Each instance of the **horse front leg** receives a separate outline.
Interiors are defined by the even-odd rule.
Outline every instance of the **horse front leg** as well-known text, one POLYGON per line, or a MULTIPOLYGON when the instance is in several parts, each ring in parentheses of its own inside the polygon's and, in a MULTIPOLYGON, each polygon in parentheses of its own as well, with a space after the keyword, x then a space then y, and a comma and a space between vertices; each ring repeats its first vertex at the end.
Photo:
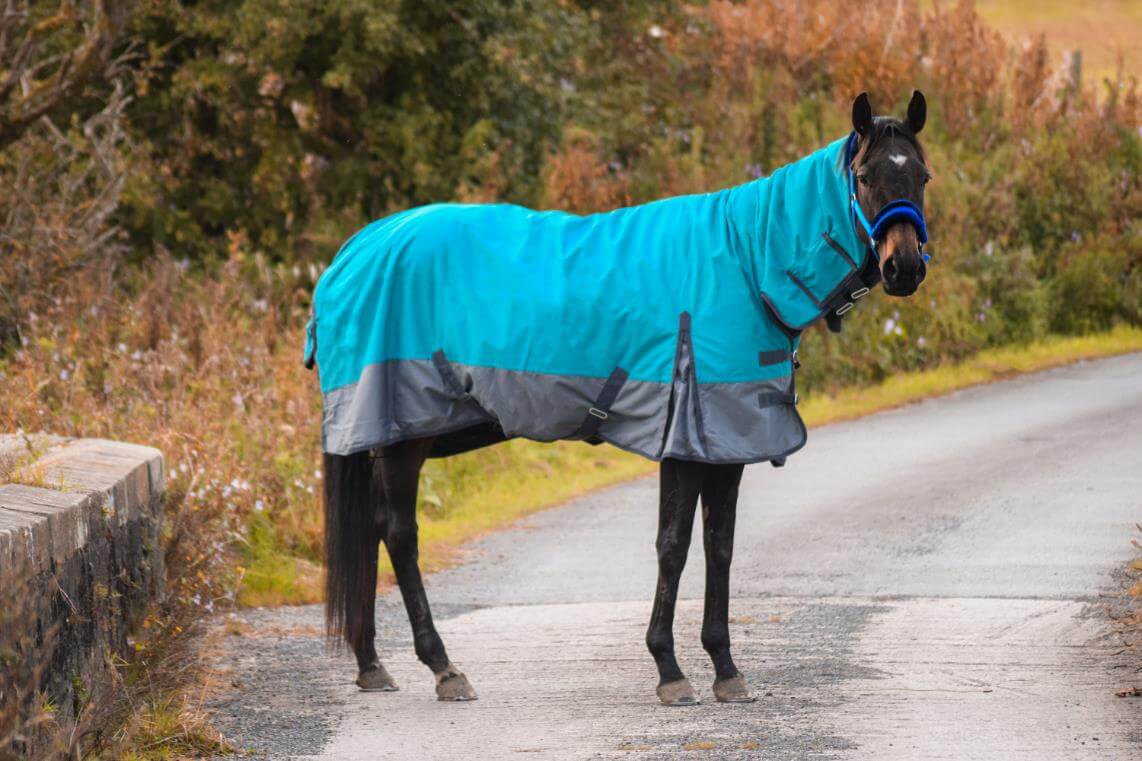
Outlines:
POLYGON ((678 664, 674 653, 673 622, 680 578, 685 564, 693 528, 694 515, 706 466, 702 464, 669 459, 662 462, 660 468, 660 504, 658 534, 656 544, 659 572, 652 614, 646 638, 647 645, 657 665, 659 680, 656 692, 663 704, 673 706, 694 705, 700 702, 678 664))
POLYGON ((712 659, 716 675, 713 690, 718 702, 740 703, 754 701, 746 682, 736 667, 731 656, 728 618, 730 569, 732 561, 737 498, 743 470, 743 465, 710 465, 701 488, 703 524, 703 540, 706 563, 705 605, 701 638, 704 647, 712 659))
POLYGON ((436 692, 439 700, 446 701, 476 700, 477 695, 465 676, 449 660, 442 641, 435 628, 418 563, 418 531, 416 512, 419 473, 431 448, 431 439, 416 439, 379 449, 378 458, 388 512, 385 541, 412 629, 415 650, 419 660, 430 668, 436 677, 436 692))

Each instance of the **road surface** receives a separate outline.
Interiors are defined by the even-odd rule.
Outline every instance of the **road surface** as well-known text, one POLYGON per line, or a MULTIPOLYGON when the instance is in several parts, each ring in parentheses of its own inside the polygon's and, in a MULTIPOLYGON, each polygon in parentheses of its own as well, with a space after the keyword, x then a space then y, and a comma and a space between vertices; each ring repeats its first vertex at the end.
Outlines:
POLYGON ((211 700, 220 725, 236 743, 268 758, 375 759, 589 758, 1036 759, 1142 759, 1142 698, 1116 698, 1115 691, 1142 681, 1142 673, 1105 637, 1107 596, 1121 584, 1114 574, 1130 558, 1133 523, 1142 519, 1142 353, 1058 369, 811 431, 809 445, 780 471, 765 465, 747 467, 740 498, 731 612, 735 658, 760 699, 751 705, 719 705, 711 699, 712 668, 699 643, 704 568, 697 535, 684 577, 675 633, 681 663, 704 702, 695 708, 664 708, 654 696, 655 670, 643 643, 655 581, 656 481, 648 478, 587 496, 475 543, 468 563, 428 578, 428 593, 450 655, 472 680, 481 700, 468 704, 438 704, 429 672, 417 662, 397 594, 383 596, 378 611, 381 656, 403 690, 392 694, 357 693, 351 656, 329 657, 320 635, 321 610, 315 606, 242 612, 222 640, 216 667, 229 689, 211 700))

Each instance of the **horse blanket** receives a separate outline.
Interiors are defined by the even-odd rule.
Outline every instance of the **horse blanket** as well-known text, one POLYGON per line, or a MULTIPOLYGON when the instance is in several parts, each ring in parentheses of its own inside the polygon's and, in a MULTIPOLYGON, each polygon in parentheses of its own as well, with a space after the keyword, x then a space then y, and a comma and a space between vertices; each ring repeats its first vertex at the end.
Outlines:
POLYGON ((323 398, 323 449, 342 456, 412 438, 436 436, 433 456, 444 456, 516 436, 542 441, 572 439, 604 441, 654 460, 674 458, 716 463, 782 462, 804 444, 807 433, 795 406, 794 375, 800 331, 823 315, 837 321, 879 276, 874 255, 856 233, 846 187, 852 135, 755 181, 718 192, 679 197, 587 216, 501 204, 433 204, 373 221, 347 241, 317 283, 306 349, 307 362, 318 364, 323 398))

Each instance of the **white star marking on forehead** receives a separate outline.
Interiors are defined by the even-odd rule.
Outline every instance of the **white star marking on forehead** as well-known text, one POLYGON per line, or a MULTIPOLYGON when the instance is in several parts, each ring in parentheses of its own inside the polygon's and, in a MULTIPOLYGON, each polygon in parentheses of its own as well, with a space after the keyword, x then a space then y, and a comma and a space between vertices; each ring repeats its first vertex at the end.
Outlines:
POLYGON ((896 154, 889 157, 894 163, 898 166, 902 167, 907 161, 907 157, 902 154, 896 154))

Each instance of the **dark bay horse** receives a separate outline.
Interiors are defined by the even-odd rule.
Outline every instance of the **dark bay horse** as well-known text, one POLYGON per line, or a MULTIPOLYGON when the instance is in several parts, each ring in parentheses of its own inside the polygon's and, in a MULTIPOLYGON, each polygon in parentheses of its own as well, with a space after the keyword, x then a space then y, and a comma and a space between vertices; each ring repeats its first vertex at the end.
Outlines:
MULTIPOLYGON (((440 436, 408 435, 374 445, 349 442, 325 451, 327 622, 330 636, 345 640, 355 653, 359 670, 356 684, 366 692, 398 689, 379 659, 375 646, 375 605, 379 544, 386 546, 412 627, 416 655, 434 673, 440 700, 473 700, 477 696, 467 678, 453 665, 434 626, 419 567, 416 511, 419 473, 428 456, 441 456, 440 436)), ((822 237, 856 272, 858 260, 872 263, 859 281, 848 279, 825 295, 815 295, 810 287, 814 272, 788 276, 809 299, 814 319, 823 316, 838 330, 841 315, 881 279, 888 294, 903 297, 913 294, 925 277, 924 189, 930 175, 917 137, 926 122, 926 104, 918 90, 909 104, 906 120, 874 115, 866 93, 852 104, 852 132, 836 171, 845 185, 838 190, 847 235, 868 253, 856 258, 836 244, 837 228, 822 237)), ((700 639, 716 670, 713 692, 719 702, 749 702, 754 698, 732 658, 728 625, 729 585, 739 484, 745 462, 761 461, 763 457, 690 458, 670 455, 664 447, 660 468, 659 524, 657 541, 658 579, 646 642, 659 671, 658 697, 667 705, 687 705, 699 702, 676 659, 672 628, 681 573, 687 556, 698 502, 702 501, 702 533, 706 562, 705 611, 700 639)), ((453 366, 439 353, 414 368, 438 369, 451 388, 458 387, 453 366)), ((754 411, 770 397, 790 406, 795 402, 790 369, 787 392, 752 395, 754 411)), ((483 436, 488 426, 474 424, 462 431, 457 424, 441 434, 483 436)), ((789 349, 804 326, 782 319, 789 349)), ((600 424, 589 419, 571 438, 590 439, 600 424)), ((473 404, 469 387, 460 387, 448 404, 473 404)), ((409 397, 385 387, 382 379, 379 393, 391 404, 409 397)), ((590 415, 605 422, 608 406, 601 401, 590 407, 590 415)), ((312 335, 335 344, 341 325, 312 335)), ((343 407, 362 408, 361 396, 334 398, 343 407)), ((319 356, 323 374, 336 364, 336 352, 319 356)), ((795 352, 782 350, 777 358, 796 367, 795 352)), ((779 466, 796 444, 767 459, 779 466)), ((450 235, 448 229, 434 231, 433 246, 450 235)), ((686 313, 681 334, 688 341, 690 322, 686 313)), ((813 205, 817 198, 783 200, 813 205)), ((814 231, 814 245, 830 254, 814 231)), ((690 345, 680 339, 679 358, 690 345)), ((762 306, 754 291, 752 303, 762 306)), ((327 320, 319 311, 314 320, 327 320)))

